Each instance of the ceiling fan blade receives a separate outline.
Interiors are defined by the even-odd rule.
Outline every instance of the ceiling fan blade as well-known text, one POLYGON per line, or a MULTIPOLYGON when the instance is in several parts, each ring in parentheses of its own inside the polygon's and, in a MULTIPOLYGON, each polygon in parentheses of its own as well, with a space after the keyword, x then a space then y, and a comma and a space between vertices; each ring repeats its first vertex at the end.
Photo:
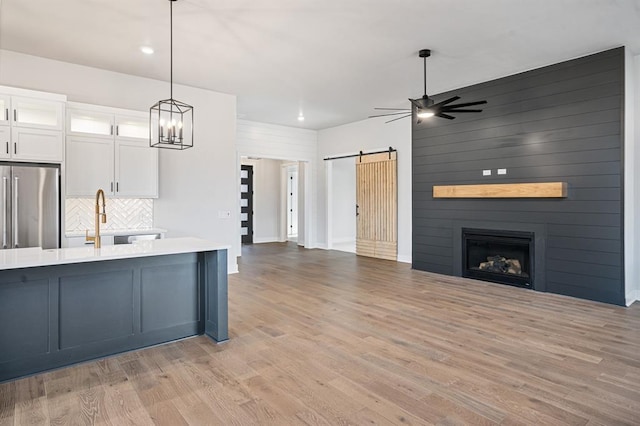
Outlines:
POLYGON ((456 113, 478 113, 483 111, 480 109, 459 109, 461 110, 455 109, 446 109, 448 110, 443 110, 443 112, 456 113))
POLYGON ((388 123, 399 120, 405 118, 409 117, 413 114, 409 114, 407 115, 406 115, 396 118, 393 119, 385 122, 385 124, 388 123))
POLYGON ((473 106, 478 105, 485 104, 488 102, 485 100, 481 101, 472 102, 457 104, 453 105, 449 105, 446 107, 444 108, 457 108, 462 107, 473 106))
POLYGON ((398 115, 403 115, 408 113, 408 111, 406 111, 402 112, 390 113, 386 114, 374 115, 369 116, 368 118, 372 118, 389 116, 398 115))
POLYGON ((444 113, 443 112, 439 112, 441 113, 435 114, 438 118, 439 117, 451 120, 455 119, 456 118, 452 116, 444 113))
POLYGON ((394 111, 392 110, 399 111, 409 111, 412 109, 404 108, 386 108, 374 107, 375 110, 389 110, 394 111))
POLYGON ((455 96, 453 97, 448 99, 441 102, 437 103, 432 106, 434 108, 446 105, 459 99, 461 98, 459 96, 455 96))

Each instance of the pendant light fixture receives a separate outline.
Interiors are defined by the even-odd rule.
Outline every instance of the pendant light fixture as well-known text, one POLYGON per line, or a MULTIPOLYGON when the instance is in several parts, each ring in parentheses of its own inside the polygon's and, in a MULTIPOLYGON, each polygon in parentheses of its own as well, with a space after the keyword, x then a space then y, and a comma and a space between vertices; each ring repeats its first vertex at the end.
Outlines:
POLYGON ((150 108, 150 147, 182 150, 193 147, 193 107, 183 102, 173 99, 173 2, 178 0, 169 0, 170 6, 170 60, 171 64, 170 73, 170 98, 159 101, 150 108))

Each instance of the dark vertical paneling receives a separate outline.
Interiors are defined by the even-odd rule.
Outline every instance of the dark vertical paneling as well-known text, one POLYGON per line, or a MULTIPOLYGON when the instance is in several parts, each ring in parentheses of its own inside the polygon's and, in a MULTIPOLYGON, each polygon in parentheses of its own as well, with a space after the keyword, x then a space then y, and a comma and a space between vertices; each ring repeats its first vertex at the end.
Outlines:
POLYGON ((624 304, 623 227, 623 160, 624 48, 618 48, 585 57, 472 86, 435 96, 436 101, 455 95, 461 96, 463 102, 485 99, 489 102, 480 114, 458 114, 455 120, 433 119, 413 125, 412 137, 413 193, 413 268, 445 274, 454 274, 460 255, 453 252, 455 227, 466 221, 481 222, 494 229, 503 222, 516 226, 545 226, 545 283, 536 283, 536 289, 616 304, 624 304), (569 184, 568 198, 559 200, 495 199, 432 199, 432 185, 491 183, 540 182, 563 181, 569 184), (497 168, 507 168, 507 175, 497 175, 497 168), (481 176, 484 169, 492 170, 492 176, 481 176))

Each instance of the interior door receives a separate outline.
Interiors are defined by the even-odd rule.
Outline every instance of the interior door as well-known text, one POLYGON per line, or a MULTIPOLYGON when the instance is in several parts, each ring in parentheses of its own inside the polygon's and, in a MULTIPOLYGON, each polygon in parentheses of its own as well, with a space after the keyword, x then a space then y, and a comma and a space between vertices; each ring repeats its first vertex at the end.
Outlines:
POLYGON ((396 152, 358 156, 356 159, 356 254, 390 260, 397 260, 397 161, 396 152))
POLYGON ((241 242, 244 244, 248 244, 253 243, 253 166, 249 165, 241 165, 241 242))

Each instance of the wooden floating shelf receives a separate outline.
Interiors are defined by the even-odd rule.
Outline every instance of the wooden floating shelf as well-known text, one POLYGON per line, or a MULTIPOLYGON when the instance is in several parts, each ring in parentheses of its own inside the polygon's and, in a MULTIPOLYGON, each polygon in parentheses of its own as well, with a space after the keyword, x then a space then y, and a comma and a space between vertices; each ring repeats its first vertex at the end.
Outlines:
POLYGON ((546 182, 544 183, 528 183, 506 184, 484 184, 462 185, 433 186, 433 198, 567 198, 567 182, 546 182))

